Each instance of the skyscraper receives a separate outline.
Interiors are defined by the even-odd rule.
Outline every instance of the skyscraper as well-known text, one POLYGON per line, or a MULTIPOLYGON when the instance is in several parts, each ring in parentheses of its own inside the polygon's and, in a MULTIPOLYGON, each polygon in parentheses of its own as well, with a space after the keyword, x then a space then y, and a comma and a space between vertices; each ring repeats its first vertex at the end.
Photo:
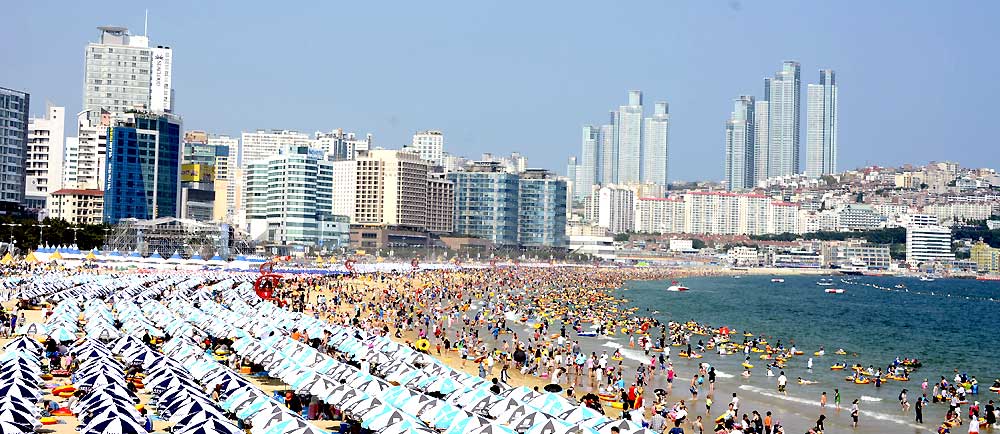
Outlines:
POLYGON ((447 173, 447 178, 454 182, 454 232, 489 240, 495 244, 504 246, 517 245, 518 241, 519 209, 519 178, 517 174, 505 172, 499 163, 480 161, 472 165, 468 171, 447 173))
POLYGON ((769 111, 768 178, 793 175, 799 173, 800 90, 800 64, 795 61, 784 61, 781 70, 771 79, 765 81, 765 98, 769 103, 769 111))
POLYGON ((529 247, 565 247, 568 243, 566 236, 566 195, 567 183, 548 171, 541 169, 530 169, 521 174, 518 184, 518 245, 529 247))
POLYGON ((159 112, 172 112, 172 50, 168 47, 149 47, 149 40, 147 36, 131 35, 126 27, 101 26, 99 40, 88 44, 85 51, 84 111, 97 112, 103 109, 113 113, 138 108, 159 112))
POLYGON ((582 129, 582 142, 581 157, 578 163, 575 175, 575 184, 574 189, 576 198, 581 199, 589 193, 593 185, 600 183, 602 170, 600 163, 600 128, 590 125, 585 125, 582 129))
POLYGON ((178 217, 180 201, 180 174, 182 126, 180 118, 170 114, 146 113, 130 113, 116 120, 112 128, 107 149, 107 162, 104 193, 104 223, 114 224, 123 218, 153 219, 161 217, 178 217))
POLYGON ((838 108, 837 104, 837 88, 834 71, 829 69, 820 70, 820 77, 819 84, 808 84, 807 89, 807 150, 806 175, 812 177, 818 177, 822 175, 836 173, 838 108))
POLYGON ((754 129, 755 113, 755 102, 753 97, 745 95, 734 100, 734 108, 729 120, 726 124, 726 139, 725 179, 729 190, 734 191, 742 191, 753 187, 755 164, 755 133, 754 129))
POLYGON ((25 189, 25 164, 28 134, 28 118, 30 106, 30 95, 27 93, 0 87, 0 209, 10 212, 17 209, 24 199, 25 189))
POLYGON ((624 184, 638 182, 642 179, 642 123, 643 119, 642 92, 637 90, 628 91, 628 98, 627 105, 620 106, 617 117, 618 147, 617 166, 618 164, 617 182, 624 184))
POLYGON ((754 102, 754 139, 753 158, 754 166, 752 183, 751 188, 757 186, 763 181, 767 179, 768 173, 769 129, 769 102, 765 100, 758 100, 754 102))
POLYGON ((602 168, 597 171, 600 175, 599 182, 594 182, 603 185, 617 182, 619 166, 618 165, 619 156, 618 139, 618 112, 611 111, 609 116, 610 118, 610 123, 600 127, 599 143, 599 160, 602 168))
POLYGON ((642 165, 643 163, 642 182, 653 183, 666 187, 668 176, 668 143, 669 121, 668 106, 666 102, 655 102, 653 116, 645 119, 643 129, 642 165))

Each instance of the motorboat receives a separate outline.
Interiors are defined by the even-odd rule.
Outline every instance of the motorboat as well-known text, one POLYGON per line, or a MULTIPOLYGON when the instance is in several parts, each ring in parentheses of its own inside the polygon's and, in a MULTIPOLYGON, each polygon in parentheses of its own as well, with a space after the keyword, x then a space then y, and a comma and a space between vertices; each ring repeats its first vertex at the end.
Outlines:
POLYGON ((928 282, 932 282, 936 280, 932 277, 928 276, 922 276, 918 279, 921 281, 928 282))
POLYGON ((688 287, 680 285, 677 281, 673 281, 671 285, 666 290, 669 292, 679 292, 688 291, 689 289, 688 287))
POLYGON ((772 278, 771 281, 773 283, 784 283, 785 280, 782 278, 772 278))
POLYGON ((826 293, 838 294, 842 294, 846 292, 844 289, 838 288, 828 288, 823 291, 826 293))
POLYGON ((817 281, 817 285, 822 286, 831 286, 834 284, 831 279, 821 279, 818 283, 817 281))

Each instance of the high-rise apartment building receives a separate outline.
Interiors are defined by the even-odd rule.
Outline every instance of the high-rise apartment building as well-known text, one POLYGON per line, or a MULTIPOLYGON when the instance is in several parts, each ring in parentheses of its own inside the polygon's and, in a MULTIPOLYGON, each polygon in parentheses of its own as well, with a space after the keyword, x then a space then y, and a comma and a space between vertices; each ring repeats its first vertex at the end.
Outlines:
POLYGON ((47 106, 43 117, 29 119, 27 153, 27 160, 25 170, 26 180, 24 205, 29 209, 42 210, 46 208, 46 201, 49 194, 62 188, 63 165, 65 138, 65 111, 64 107, 47 106))
POLYGON ((347 217, 335 215, 333 208, 333 192, 340 187, 334 183, 332 157, 320 150, 301 145, 285 147, 266 159, 252 161, 247 168, 246 211, 251 236, 256 240, 275 246, 279 250, 293 245, 303 249, 325 246, 340 247, 348 242, 348 231, 342 228, 346 225, 347 217))
POLYGON ((756 149, 754 140, 756 136, 754 131, 755 109, 756 105, 753 97, 745 95, 734 100, 734 109, 726 125, 725 150, 725 180, 730 191, 740 191, 752 188, 754 184, 755 156, 756 149))
POLYGON ((429 167, 427 162, 414 153, 395 150, 371 150, 357 154, 357 176, 355 213, 351 222, 362 226, 399 227, 426 231, 427 211, 428 177, 429 167))
POLYGON ((602 170, 600 158, 600 127, 596 127, 591 125, 587 125, 582 128, 582 149, 581 156, 578 162, 578 166, 572 178, 575 182, 574 189, 576 198, 581 199, 590 193, 592 186, 601 182, 602 170))
POLYGON ((223 135, 219 136, 208 136, 207 144, 219 150, 224 149, 228 152, 226 156, 216 155, 216 163, 214 184, 215 198, 212 221, 220 221, 233 222, 237 211, 242 205, 242 198, 238 198, 236 193, 240 190, 236 187, 242 182, 237 175, 242 173, 237 164, 240 147, 239 139, 223 135))
POLYGON ((519 178, 517 174, 506 172, 500 163, 482 161, 474 163, 467 171, 447 173, 447 178, 454 183, 454 232, 458 234, 472 236, 488 240, 498 245, 511 246, 518 244, 519 202, 519 178))
POLYGON ((668 104, 664 102, 655 102, 653 116, 645 119, 643 127, 643 143, 641 160, 643 165, 642 182, 654 183, 666 187, 668 178, 669 122, 668 104))
POLYGON ((643 158, 642 140, 643 106, 641 91, 633 90, 628 92, 628 100, 627 105, 620 106, 617 119, 618 145, 618 170, 617 183, 639 182, 642 178, 643 158))
POLYGON ((83 101, 84 110, 97 114, 104 110, 114 113, 122 113, 128 110, 139 109, 157 112, 169 112, 173 110, 172 67, 172 48, 162 46, 150 47, 148 36, 130 35, 126 27, 103 26, 98 28, 100 33, 98 42, 90 42, 85 49, 85 73, 83 101))
POLYGON ((190 131, 185 133, 182 152, 181 175, 181 202, 180 218, 202 221, 223 220, 226 215, 225 209, 229 172, 229 157, 230 151, 226 140, 210 142, 207 134, 203 131, 190 131))
POLYGON ((116 119, 109 135, 110 139, 107 148, 107 162, 104 193, 104 222, 114 224, 123 218, 153 219, 161 217, 178 217, 180 202, 180 182, 182 123, 179 117, 169 114, 132 112, 116 119))
POLYGON ((95 189, 102 190, 105 186, 105 179, 107 162, 106 155, 112 120, 108 113, 93 113, 85 111, 78 114, 77 121, 77 137, 68 137, 66 141, 63 168, 63 187, 73 189, 95 189))
POLYGON ((754 102, 754 116, 753 123, 754 127, 753 166, 753 176, 751 188, 759 185, 768 178, 769 133, 769 102, 765 100, 758 100, 754 102))
POLYGON ((574 180, 576 184, 574 196, 579 199, 586 198, 594 185, 627 184, 642 182, 652 182, 666 187, 668 182, 669 144, 669 112, 667 102, 655 102, 652 117, 645 117, 641 90, 628 91, 628 102, 610 113, 608 124, 597 127, 590 125, 582 126, 581 157, 574 180))
POLYGON ((795 175, 800 172, 799 167, 800 93, 800 66, 798 62, 785 60, 780 71, 772 78, 765 81, 765 99, 769 104, 769 126, 768 165, 767 178, 795 175))
POLYGON ((344 132, 343 129, 337 129, 326 133, 320 132, 315 132, 311 147, 321 149, 329 154, 336 160, 353 160, 359 151, 367 151, 373 147, 373 135, 369 133, 363 138, 358 137, 354 132, 344 132))
POLYGON ((634 190, 623 186, 611 184, 600 188, 597 193, 597 225, 608 229, 611 233, 615 234, 628 232, 633 230, 634 226, 634 210, 635 194, 634 190))
POLYGON ((428 184, 426 230, 431 233, 444 234, 453 232, 454 224, 454 185, 452 181, 447 180, 443 173, 429 173, 428 184))
POLYGON ((816 177, 837 172, 837 130, 838 116, 837 87, 834 70, 826 69, 820 71, 819 84, 808 84, 807 89, 807 135, 806 176, 816 177))
POLYGON ((254 132, 243 132, 241 136, 241 152, 238 158, 238 165, 242 167, 246 167, 252 162, 266 159, 277 154, 283 149, 290 147, 303 146, 312 146, 308 135, 294 131, 284 130, 276 130, 270 131, 258 130, 254 132))
POLYGON ((518 183, 518 245, 525 247, 566 247, 568 243, 566 232, 567 183, 550 172, 542 169, 529 169, 520 175, 518 183))
POLYGON ((595 184, 606 185, 618 182, 619 167, 618 163, 619 159, 618 138, 618 113, 614 111, 610 113, 610 124, 602 125, 600 129, 599 151, 598 151, 600 166, 597 173, 600 177, 596 178, 595 184))
POLYGON ((27 152, 30 101, 30 97, 28 93, 0 87, 0 209, 7 212, 15 210, 22 204, 25 196, 25 161, 27 152))
POLYGON ((417 153, 420 157, 436 166, 440 166, 444 164, 443 157, 444 139, 442 131, 432 130, 419 131, 414 134, 412 138, 411 146, 417 153))

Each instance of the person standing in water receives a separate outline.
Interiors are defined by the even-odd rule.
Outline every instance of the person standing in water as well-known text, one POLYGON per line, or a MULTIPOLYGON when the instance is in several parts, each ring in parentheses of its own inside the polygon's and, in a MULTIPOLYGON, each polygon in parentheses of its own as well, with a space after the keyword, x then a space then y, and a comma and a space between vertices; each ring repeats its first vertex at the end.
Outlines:
POLYGON ((857 429, 859 418, 859 400, 855 399, 852 404, 851 409, 852 427, 857 429))
POLYGON ((835 388, 835 394, 834 399, 836 407, 839 411, 841 404, 841 398, 840 393, 838 388, 835 388))
POLYGON ((827 403, 827 395, 826 391, 823 391, 821 395, 820 400, 821 411, 824 409, 827 403))

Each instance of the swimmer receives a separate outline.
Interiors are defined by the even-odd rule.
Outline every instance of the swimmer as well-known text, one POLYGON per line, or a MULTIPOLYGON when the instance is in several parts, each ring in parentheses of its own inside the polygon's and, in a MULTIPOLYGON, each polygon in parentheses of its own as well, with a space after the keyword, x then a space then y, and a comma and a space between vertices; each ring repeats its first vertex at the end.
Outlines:
MULTIPOLYGON (((802 377, 798 377, 797 382, 801 385, 808 385, 817 384, 817 381, 807 380, 803 379, 802 377)), ((825 396, 825 391, 824 393, 824 398, 825 396)), ((824 400, 825 402, 825 397, 824 400)))

